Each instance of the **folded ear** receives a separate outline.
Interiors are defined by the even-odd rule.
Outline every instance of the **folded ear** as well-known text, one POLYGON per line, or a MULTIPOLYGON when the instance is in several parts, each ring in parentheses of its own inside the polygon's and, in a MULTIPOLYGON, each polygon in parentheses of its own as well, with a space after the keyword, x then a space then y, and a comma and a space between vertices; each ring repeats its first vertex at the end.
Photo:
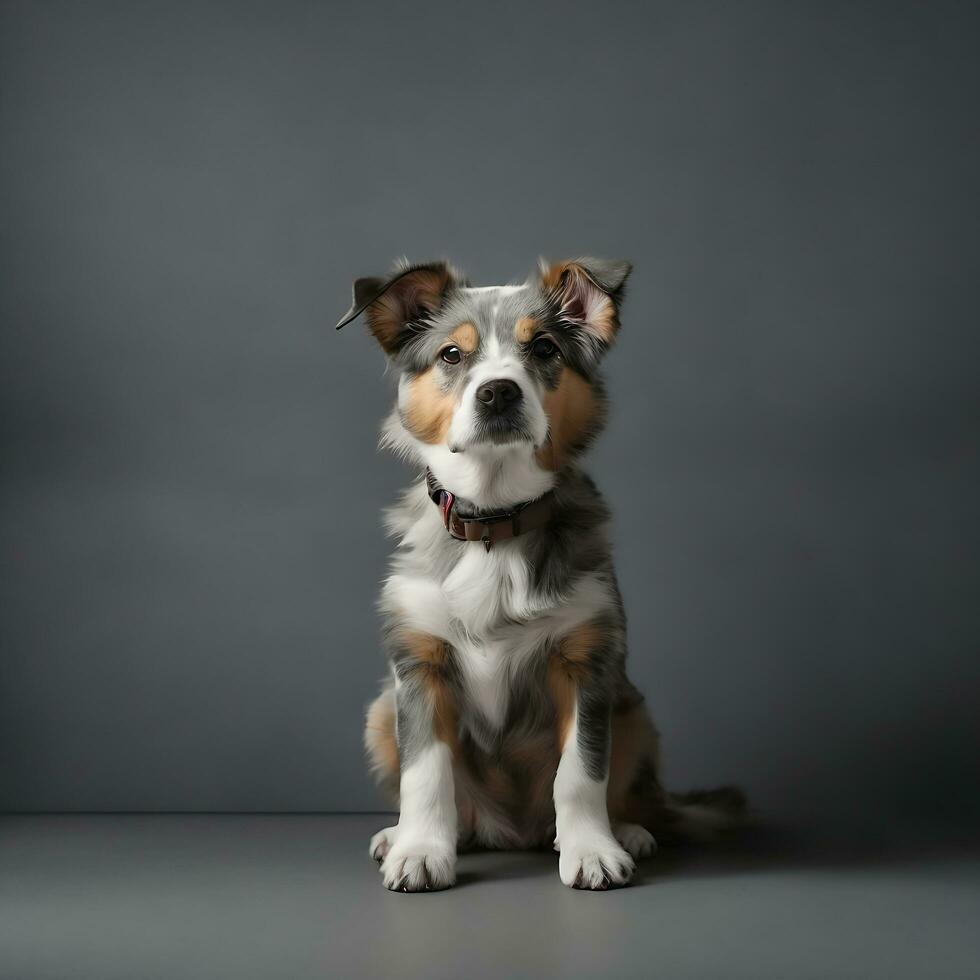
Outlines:
POLYGON ((549 264, 542 260, 540 264, 541 285, 556 309, 558 316, 568 324, 585 330, 596 340, 608 345, 613 342, 619 327, 619 309, 623 296, 625 282, 631 270, 631 263, 620 260, 607 260, 592 258, 582 258, 549 264))
POLYGON ((396 353, 411 336, 424 329, 426 322, 441 309, 447 296, 460 281, 456 272, 445 262, 402 265, 388 278, 359 278, 354 282, 352 305, 337 325, 338 330, 365 311, 369 328, 387 354, 396 353))

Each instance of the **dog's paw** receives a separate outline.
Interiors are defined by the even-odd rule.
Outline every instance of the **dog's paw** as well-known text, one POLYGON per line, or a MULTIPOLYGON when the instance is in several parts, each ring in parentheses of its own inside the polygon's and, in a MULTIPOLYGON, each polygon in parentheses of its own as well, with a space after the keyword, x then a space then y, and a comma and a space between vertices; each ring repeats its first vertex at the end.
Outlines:
POLYGON ((613 833, 618 842, 630 855, 635 860, 649 856, 657 850, 657 842, 651 833, 643 827, 637 824, 627 823, 614 823, 612 827, 613 833))
POLYGON ((633 858, 609 835, 595 833, 560 841, 559 873, 562 882, 569 887, 592 890, 604 890, 612 886, 616 887, 628 884, 636 867, 633 858))
POLYGON ((395 842, 398 826, 392 826, 381 830, 372 837, 369 846, 369 855, 377 862, 382 862, 395 842))
POLYGON ((456 851, 454 846, 432 841, 402 841, 399 837, 391 844, 381 866, 385 887, 394 891, 414 892, 445 889, 451 887, 455 882, 456 851))

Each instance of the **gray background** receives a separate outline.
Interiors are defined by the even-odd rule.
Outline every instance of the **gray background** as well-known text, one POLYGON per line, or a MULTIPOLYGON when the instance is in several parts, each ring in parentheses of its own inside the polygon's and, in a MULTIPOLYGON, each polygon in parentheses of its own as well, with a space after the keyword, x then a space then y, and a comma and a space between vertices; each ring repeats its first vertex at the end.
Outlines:
POLYGON ((13 810, 358 810, 380 804, 361 764, 360 713, 382 671, 372 604, 388 551, 376 515, 410 474, 373 448, 391 394, 380 354, 359 325, 332 333, 354 276, 381 273, 397 255, 452 257, 480 284, 523 277, 538 255, 622 254, 636 263, 620 346, 608 360, 614 416, 589 466, 615 507, 618 566, 630 616, 633 672, 659 717, 674 786, 740 780, 763 810, 799 818, 878 823, 900 816, 977 820, 978 804, 978 435, 977 12, 973 4, 563 4, 2 4, 0 202, 3 470, 0 551, 0 805, 13 810))

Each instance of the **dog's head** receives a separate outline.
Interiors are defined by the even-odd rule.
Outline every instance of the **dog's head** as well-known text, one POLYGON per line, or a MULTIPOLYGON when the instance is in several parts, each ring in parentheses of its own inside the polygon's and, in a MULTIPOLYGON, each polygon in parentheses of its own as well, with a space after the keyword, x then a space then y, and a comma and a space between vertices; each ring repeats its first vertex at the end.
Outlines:
POLYGON ((473 288, 446 262, 399 266, 390 277, 356 279, 352 306, 338 324, 338 329, 365 312, 368 325, 399 376, 397 405, 384 427, 383 443, 429 466, 444 485, 482 506, 497 506, 535 497, 552 486, 557 471, 579 454, 602 427, 606 403, 596 369, 619 330, 619 308, 630 267, 626 262, 580 259, 546 265, 522 285, 473 288))

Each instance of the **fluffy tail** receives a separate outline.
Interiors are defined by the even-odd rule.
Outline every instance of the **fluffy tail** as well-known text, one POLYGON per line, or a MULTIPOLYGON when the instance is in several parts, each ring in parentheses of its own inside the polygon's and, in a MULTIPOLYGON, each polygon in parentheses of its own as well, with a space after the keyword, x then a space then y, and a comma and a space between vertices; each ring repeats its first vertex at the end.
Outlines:
POLYGON ((726 831, 745 825, 748 819, 748 807, 745 795, 739 787, 727 786, 709 790, 697 790, 684 793, 668 793, 658 815, 656 835, 658 839, 703 842, 715 840, 726 831))

